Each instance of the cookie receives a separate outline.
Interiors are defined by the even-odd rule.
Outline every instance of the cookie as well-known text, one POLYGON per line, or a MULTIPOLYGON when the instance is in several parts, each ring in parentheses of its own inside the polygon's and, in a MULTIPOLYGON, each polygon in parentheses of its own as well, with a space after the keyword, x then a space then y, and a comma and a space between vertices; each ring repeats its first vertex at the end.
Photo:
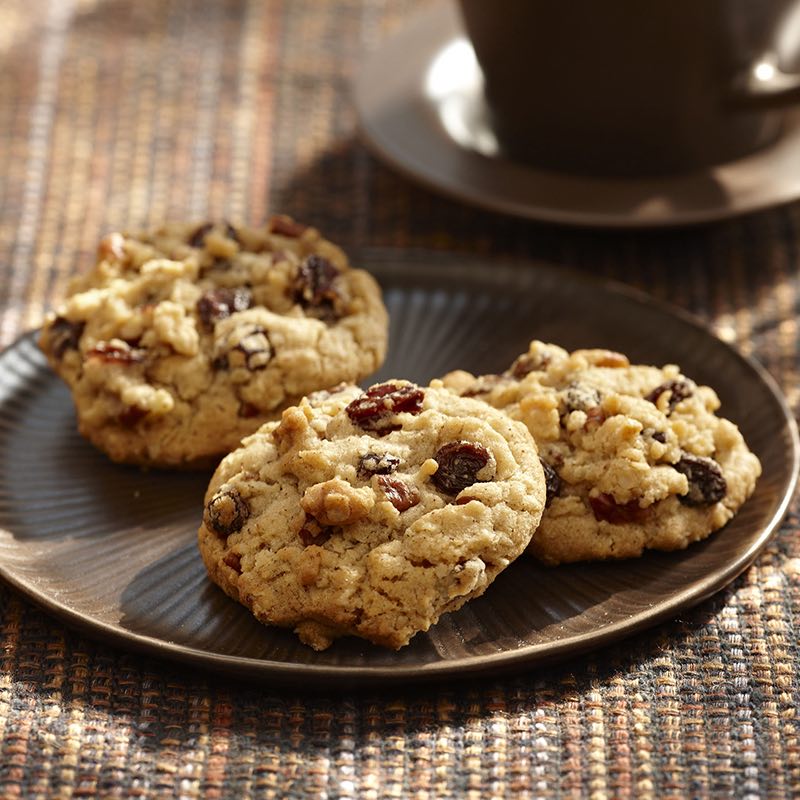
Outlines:
POLYGON ((714 414, 721 404, 712 388, 697 385, 674 364, 662 367, 634 365, 621 353, 599 349, 579 350, 569 353, 556 345, 535 341, 503 374, 476 376, 459 370, 444 377, 442 384, 461 397, 477 397, 525 424, 534 437, 545 465, 548 487, 548 504, 530 552, 547 564, 640 556, 646 548, 668 551, 682 549, 725 525, 752 493, 761 470, 759 460, 748 449, 736 425, 714 414))
POLYGON ((116 461, 169 467, 200 466, 222 457, 250 433, 310 392, 367 376, 383 362, 387 341, 387 316, 377 284, 367 272, 351 268, 343 252, 317 232, 286 217, 274 217, 263 230, 219 224, 165 226, 154 232, 131 235, 111 234, 101 242, 95 269, 72 282, 70 297, 45 323, 39 342, 51 365, 72 389, 81 433, 116 461))
POLYGON ((318 394, 284 411, 280 422, 268 423, 221 462, 209 485, 198 545, 211 579, 264 623, 292 628, 303 642, 320 651, 338 637, 351 634, 391 648, 401 648, 418 632, 427 630, 438 618, 484 592, 500 571, 525 550, 539 522, 545 499, 544 477, 534 443, 525 427, 479 401, 455 397, 443 389, 423 388, 406 381, 394 380, 363 391, 353 386, 318 394))

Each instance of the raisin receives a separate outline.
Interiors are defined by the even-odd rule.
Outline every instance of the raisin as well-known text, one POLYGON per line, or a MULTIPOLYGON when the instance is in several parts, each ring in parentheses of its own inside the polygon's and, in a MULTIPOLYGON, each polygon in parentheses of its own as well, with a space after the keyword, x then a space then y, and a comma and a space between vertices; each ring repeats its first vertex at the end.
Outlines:
POLYGON ((311 516, 307 516, 298 534, 303 546, 315 545, 321 545, 328 541, 336 530, 334 526, 324 526, 311 516))
POLYGON ((659 443, 666 444, 667 440, 666 433, 651 428, 647 428, 642 431, 642 436, 647 437, 659 443))
POLYGON ((545 354, 534 355, 529 353, 525 353, 517 358, 505 373, 519 380, 523 378, 532 372, 544 370, 550 364, 550 356, 545 354))
POLYGON ((67 350, 76 350, 85 327, 85 322, 72 322, 61 316, 55 318, 48 332, 54 356, 58 359, 62 358, 67 350))
POLYGON ((400 385, 392 383, 385 383, 370 387, 365 393, 351 402, 346 408, 347 415, 353 423, 365 430, 385 433, 402 427, 392 422, 394 415, 404 412, 414 414, 420 413, 424 396, 424 391, 414 384, 400 385))
POLYGON ((268 232, 292 238, 299 238, 308 227, 296 222, 289 217, 283 215, 279 215, 271 218, 268 225, 268 232))
POLYGON ((380 475, 377 480, 384 492, 387 498, 398 512, 402 512, 416 505, 420 502, 420 495, 416 487, 411 486, 401 479, 392 476, 380 475))
POLYGON ((204 518, 205 525, 223 539, 240 530, 249 516, 250 512, 249 507, 236 490, 232 489, 215 495, 206 506, 204 518))
POLYGON ((689 382, 685 380, 670 380, 660 385, 645 396, 645 399, 655 404, 663 393, 668 391, 671 393, 668 402, 667 414, 668 416, 681 401, 692 396, 694 392, 694 386, 689 382))
POLYGON ((314 312, 325 318, 336 318, 335 303, 339 296, 334 284, 339 275, 338 269, 326 258, 314 254, 307 257, 300 265, 292 287, 294 301, 309 311, 314 312))
MULTIPOLYGON (((187 242, 191 247, 200 248, 204 246, 206 235, 212 231, 215 227, 214 223, 208 222, 200 226, 192 232, 187 242)), ((238 232, 229 222, 225 221, 224 226, 225 236, 230 239, 239 242, 238 232)))
POLYGON ((258 371, 267 367, 273 356, 273 349, 267 333, 263 328, 257 327, 250 332, 244 335, 234 347, 228 352, 226 365, 230 368, 244 367, 251 371, 258 371))
POLYGON ((148 414, 148 411, 136 405, 130 405, 121 412, 117 418, 118 422, 125 427, 132 428, 142 419, 148 414))
POLYGON ((360 477, 368 477, 375 474, 380 475, 386 475, 396 470, 400 463, 400 459, 393 455, 387 453, 381 454, 371 452, 364 455, 360 458, 357 472, 360 477))
MULTIPOLYGON (((301 528, 298 534, 301 542, 305 548, 317 542, 317 536, 310 532, 305 528, 301 528)), ((320 543, 324 543, 324 541, 327 541, 327 537, 320 542, 320 543)))
POLYGON ((99 342, 97 345, 87 352, 87 358, 95 357, 101 360, 105 363, 113 363, 127 365, 135 363, 141 363, 144 359, 146 351, 139 348, 134 348, 127 345, 119 345, 108 342, 99 342))
POLYGON ((204 245, 205 236, 214 228, 213 223, 209 222, 200 226, 192 232, 187 241, 187 242, 191 247, 200 248, 204 245))
POLYGON ((240 555, 232 551, 227 553, 223 559, 223 563, 225 564, 239 574, 242 574, 241 559, 240 555))
POLYGON ((711 458, 702 457, 684 453, 679 461, 673 465, 675 469, 686 476, 689 486, 687 494, 677 498, 684 504, 690 506, 701 506, 712 505, 722 500, 727 492, 727 484, 719 464, 711 458))
POLYGON ((586 412, 590 409, 600 405, 600 396, 597 390, 591 388, 578 385, 572 385, 566 390, 565 399, 567 413, 578 410, 586 412))
POLYGON ((259 416, 261 412, 257 406, 248 402, 241 402, 238 409, 238 417, 250 419, 259 416))
POLYGON ((478 473, 489 464, 491 457, 487 449, 481 445, 471 442, 459 441, 449 443, 441 447, 434 456, 439 466, 432 478, 433 483, 443 492, 454 495, 478 481, 478 473))
POLYGON ((561 481, 559 476, 555 469, 548 463, 540 457, 540 461, 544 472, 546 492, 546 499, 545 506, 549 505, 553 498, 559 494, 561 486, 561 481))
POLYGON ((224 319, 237 312, 244 311, 252 306, 252 295, 249 289, 242 287, 234 289, 228 288, 219 288, 205 292, 197 303, 197 311, 204 327, 207 331, 211 331, 217 321, 224 319))
POLYGON ((617 503, 610 494, 601 494, 589 498, 589 502, 595 517, 598 521, 604 521, 614 524, 639 523, 645 520, 648 509, 640 507, 636 499, 624 504, 617 503))
POLYGON ((225 229, 225 233, 226 237, 238 243, 241 243, 236 228, 227 221, 224 222, 225 229))

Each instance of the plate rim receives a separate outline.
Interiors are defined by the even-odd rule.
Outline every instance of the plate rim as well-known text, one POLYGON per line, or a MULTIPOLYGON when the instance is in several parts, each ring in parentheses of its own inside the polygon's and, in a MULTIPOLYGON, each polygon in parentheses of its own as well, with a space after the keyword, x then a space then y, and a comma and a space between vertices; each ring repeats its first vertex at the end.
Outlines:
MULTIPOLYGON (((519 671, 525 666, 534 669, 620 641, 673 617, 679 610, 694 607, 728 585, 754 562, 785 517, 796 492, 800 470, 800 438, 796 419, 780 387, 769 371, 756 359, 716 336, 712 328, 696 315, 620 281, 586 275, 576 269, 512 258, 491 259, 479 256, 466 259, 418 250, 397 251, 381 248, 362 248, 358 253, 376 256, 374 276, 382 283, 411 275, 410 288, 420 281, 444 282, 444 275, 461 266, 476 275, 480 267, 489 264, 495 276, 498 268, 517 278, 531 281, 542 272, 582 283, 585 287, 624 296, 627 301, 654 308, 681 321, 714 340, 758 378, 782 412, 782 428, 791 442, 786 455, 790 465, 781 499, 760 534, 727 566, 656 603, 656 610, 644 610, 589 633, 576 633, 556 642, 540 642, 515 649, 412 665, 387 666, 320 664, 305 664, 218 653, 121 628, 74 609, 38 588, 34 580, 24 580, 0 560, 0 579, 52 615, 95 640, 156 657, 188 663, 206 670, 257 680, 270 679, 277 685, 316 690, 300 682, 316 677, 325 679, 329 685, 373 686, 409 682, 422 683, 447 679, 470 678, 483 674, 499 675, 519 671), (430 261, 443 269, 431 272, 430 261)), ((25 342, 34 340, 38 331, 26 331, 0 352, 0 363, 25 342)), ((14 538, 13 531, 0 527, 0 532, 14 538)), ((496 278, 490 284, 497 290, 499 283, 496 278)))
POLYGON ((800 142, 800 115, 789 114, 785 133, 773 144, 750 156, 682 175, 634 179, 595 178, 548 171, 505 159, 493 159, 464 147, 454 141, 434 118, 436 107, 421 94, 422 79, 434 58, 456 39, 460 28, 455 8, 441 1, 414 13, 399 27, 374 46, 363 51, 351 78, 351 96, 360 138, 371 152, 407 178, 453 200, 488 210, 524 219, 566 226, 600 229, 664 229, 695 226, 735 218, 792 202, 800 198, 800 173, 791 187, 754 194, 752 185, 734 196, 738 204, 729 203, 730 186, 723 186, 721 202, 698 208, 674 211, 669 208, 643 214, 621 209, 612 213, 596 210, 567 209, 540 201, 526 202, 495 189, 493 196, 462 177, 434 177, 401 147, 391 144, 380 125, 375 124, 368 97, 388 47, 401 47, 420 63, 416 83, 407 93, 409 115, 419 119, 418 129, 429 143, 447 142, 447 151, 459 160, 453 173, 479 173, 488 178, 498 161, 510 166, 517 174, 560 184, 562 192, 591 191, 617 184, 632 187, 638 182, 648 187, 647 197, 670 197, 670 180, 689 180, 695 188, 721 170, 736 174, 743 166, 772 158, 779 147, 800 142), (407 47, 415 35, 423 38, 423 47, 407 47), (431 52, 431 38, 438 36, 436 47, 431 52), (425 51, 424 61, 418 50, 425 51))

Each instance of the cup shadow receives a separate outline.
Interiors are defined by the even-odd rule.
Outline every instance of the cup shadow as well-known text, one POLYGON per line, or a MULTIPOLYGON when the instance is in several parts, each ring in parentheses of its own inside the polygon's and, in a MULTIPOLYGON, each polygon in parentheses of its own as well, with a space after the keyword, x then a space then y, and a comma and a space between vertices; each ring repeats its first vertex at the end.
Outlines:
MULTIPOLYGON (((562 226, 522 219, 482 209, 443 196, 402 175, 372 155, 360 140, 352 134, 301 168, 286 167, 270 198, 273 206, 330 233, 349 253, 382 248, 410 252, 446 252, 496 260, 509 257, 520 260, 520 269, 534 268, 537 263, 566 267, 640 287, 705 319, 725 315, 733 317, 739 310, 753 311, 753 298, 770 295, 776 285, 797 284, 800 255, 800 202, 793 203, 722 221, 685 227, 628 230, 562 226)), ((772 307, 759 309, 760 321, 766 329, 781 322, 772 307)), ((720 186, 711 177, 700 187, 711 198, 719 196, 720 186)), ((798 313, 799 301, 784 313, 798 313)), ((363 258, 357 265, 370 268, 363 258)))

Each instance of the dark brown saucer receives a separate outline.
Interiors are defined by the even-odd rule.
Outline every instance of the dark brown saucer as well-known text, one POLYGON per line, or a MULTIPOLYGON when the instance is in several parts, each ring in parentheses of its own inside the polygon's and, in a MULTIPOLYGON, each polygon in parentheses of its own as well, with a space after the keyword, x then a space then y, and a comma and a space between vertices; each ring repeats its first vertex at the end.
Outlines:
POLYGON ((627 352, 635 362, 679 363, 687 374, 718 389, 724 414, 737 423, 765 468, 754 495, 724 531, 681 553, 648 555, 632 561, 547 569, 525 556, 506 570, 482 597, 449 616, 396 654, 356 640, 341 640, 324 653, 315 653, 286 631, 264 627, 208 581, 195 542, 208 474, 150 472, 114 465, 78 436, 69 393, 46 364, 29 333, 0 355, 0 577, 67 624, 110 643, 226 673, 277 683, 324 687, 462 677, 525 669, 603 646, 672 617, 724 587, 754 560, 784 516, 796 481, 798 466, 797 430, 789 409, 768 373, 687 316, 628 288, 590 280, 560 268, 428 258, 422 254, 370 254, 359 261, 370 264, 383 286, 392 321, 389 358, 375 380, 395 376, 424 381, 458 367, 484 373, 504 368, 535 337, 557 341, 567 347, 603 346, 627 352))

